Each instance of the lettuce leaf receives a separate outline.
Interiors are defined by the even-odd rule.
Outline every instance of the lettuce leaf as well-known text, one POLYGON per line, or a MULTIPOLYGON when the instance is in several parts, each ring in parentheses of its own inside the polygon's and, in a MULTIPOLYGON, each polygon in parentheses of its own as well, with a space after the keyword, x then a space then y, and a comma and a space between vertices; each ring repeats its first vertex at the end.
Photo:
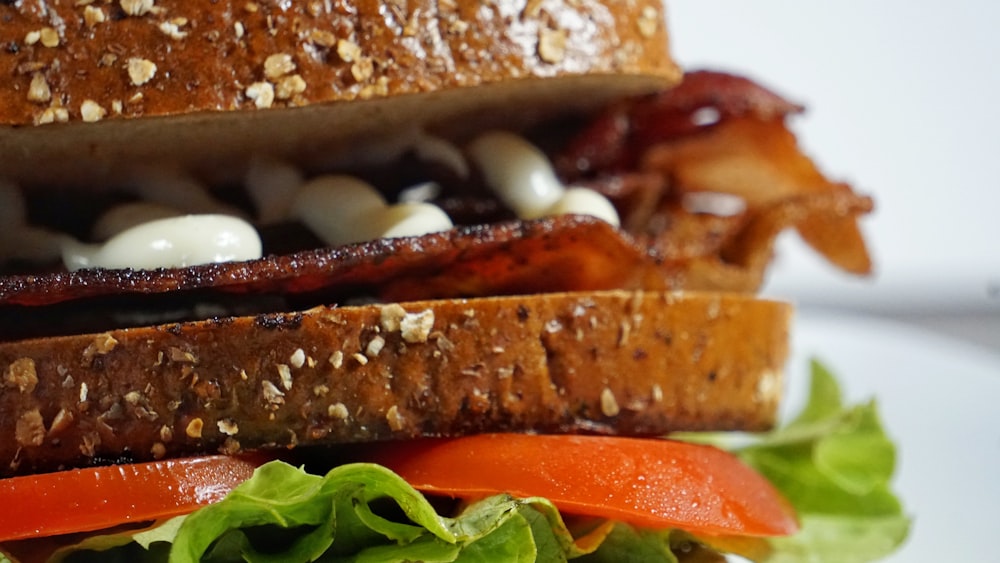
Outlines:
MULTIPOLYGON (((874 561, 892 553, 905 541, 911 522, 890 487, 896 461, 895 446, 885 432, 874 401, 851 406, 845 405, 836 379, 822 364, 814 360, 811 364, 811 380, 809 397, 803 411, 784 427, 755 437, 749 444, 733 449, 738 456, 770 480, 795 508, 800 519, 801 531, 792 537, 771 539, 771 554, 763 560, 770 562, 845 563, 874 561)), ((716 443, 725 447, 726 435, 694 436, 697 441, 716 443)))
MULTIPOLYGON (((895 464, 895 448, 883 430, 875 402, 845 407, 836 380, 822 365, 813 361, 810 396, 804 410, 785 427, 744 441, 731 450, 773 482, 800 514, 801 532, 789 538, 696 538, 677 530, 641 530, 616 522, 566 522, 550 502, 541 498, 518 499, 502 494, 469 504, 456 516, 442 516, 425 497, 385 467, 362 463, 341 466, 320 477, 282 462, 269 462, 220 502, 189 515, 168 520, 146 529, 92 537, 54 554, 53 561, 151 561, 177 563, 200 561, 313 561, 350 563, 412 561, 477 563, 502 562, 562 562, 572 559, 593 563, 625 561, 677 563, 677 552, 693 557, 704 550, 735 553, 761 563, 871 561, 893 552, 905 539, 910 523, 889 486, 895 464)), ((695 441, 724 445, 733 437, 725 434, 683 435, 695 441)))

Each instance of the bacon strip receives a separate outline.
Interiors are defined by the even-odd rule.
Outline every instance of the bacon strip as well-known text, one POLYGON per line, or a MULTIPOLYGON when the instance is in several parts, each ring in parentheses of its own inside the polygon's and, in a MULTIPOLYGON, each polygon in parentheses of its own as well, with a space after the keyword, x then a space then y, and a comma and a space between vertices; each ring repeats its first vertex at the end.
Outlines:
POLYGON ((858 225, 858 217, 872 210, 872 199, 854 193, 849 185, 829 180, 799 148, 795 137, 785 124, 785 118, 804 109, 745 78, 714 72, 687 73, 681 86, 654 96, 624 102, 607 110, 572 140, 556 160, 566 181, 590 184, 614 201, 622 213, 624 227, 642 243, 671 260, 685 260, 686 286, 754 292, 761 284, 777 235, 787 228, 796 228, 805 241, 837 267, 855 274, 870 274, 871 261, 858 225), (743 209, 725 216, 686 209, 688 197, 719 193, 741 202, 743 209))
POLYGON ((626 235, 600 220, 578 216, 563 216, 528 222, 514 222, 463 228, 416 237, 378 240, 344 247, 316 250, 243 262, 212 264, 175 269, 143 270, 111 270, 97 269, 32 276, 12 276, 0 278, 0 305, 42 306, 73 300, 120 294, 154 294, 210 288, 226 293, 299 295, 317 292, 347 292, 353 288, 363 288, 368 295, 393 300, 510 294, 549 291, 650 287, 659 289, 669 284, 668 270, 626 235))
POLYGON ((763 121, 780 120, 789 115, 804 112, 804 107, 784 98, 745 77, 713 71, 696 71, 686 73, 680 85, 664 92, 611 106, 591 122, 555 160, 557 169, 564 177, 574 179, 593 173, 635 169, 638 157, 651 147, 698 133, 728 118, 747 117, 763 121), (708 110, 700 115, 699 110, 708 110))

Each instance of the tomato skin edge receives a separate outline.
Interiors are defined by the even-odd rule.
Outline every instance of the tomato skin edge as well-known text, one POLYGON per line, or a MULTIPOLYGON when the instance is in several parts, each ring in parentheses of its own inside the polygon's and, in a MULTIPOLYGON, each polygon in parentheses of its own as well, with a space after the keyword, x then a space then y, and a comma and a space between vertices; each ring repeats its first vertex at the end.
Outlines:
POLYGON ((507 434, 487 434, 457 438, 378 444, 365 448, 365 457, 396 472, 417 489, 427 493, 469 500, 503 492, 518 497, 545 497, 566 514, 604 517, 645 528, 674 528, 705 535, 763 537, 791 535, 798 530, 798 521, 790 505, 767 480, 733 455, 717 448, 658 438, 636 438, 507 434))
POLYGON ((234 487, 251 477, 255 468, 264 462, 263 458, 215 455, 151 462, 104 466, 0 479, 0 506, 15 507, 19 509, 0 511, 0 541, 5 541, 100 530, 126 523, 155 520, 189 513, 204 505, 220 500, 234 487))

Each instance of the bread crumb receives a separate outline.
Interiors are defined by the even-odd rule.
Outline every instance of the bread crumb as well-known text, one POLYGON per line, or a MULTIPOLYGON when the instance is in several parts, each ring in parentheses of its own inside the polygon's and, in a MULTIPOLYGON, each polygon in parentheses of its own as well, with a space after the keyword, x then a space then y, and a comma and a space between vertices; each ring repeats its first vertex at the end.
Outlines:
POLYGON ((263 109, 271 107, 275 97, 274 88, 272 84, 268 82, 256 82, 247 87, 246 92, 247 97, 254 101, 254 105, 258 108, 263 109))
POLYGON ((345 405, 341 402, 337 402, 328 406, 327 413, 330 417, 342 420, 346 420, 350 415, 348 410, 345 405))
POLYGON ((80 386, 79 397, 79 402, 83 403, 87 401, 88 396, 89 392, 89 388, 86 382, 81 382, 80 386))
POLYGON ((55 416, 51 425, 46 435, 51 438, 56 437, 70 428, 74 421, 74 416, 71 411, 64 408, 61 408, 55 416))
POLYGON ((538 46, 538 54, 543 61, 552 64, 558 64, 565 58, 568 35, 566 30, 562 29, 552 29, 544 27, 539 29, 538 46))
POLYGON ((542 5, 544 0, 528 0, 526 3, 522 13, 524 19, 533 19, 538 18, 541 14, 542 5))
POLYGON ((38 43, 41 37, 41 32, 38 30, 34 30, 29 32, 25 35, 24 42, 26 45, 30 46, 38 43))
POLYGON ((374 72, 374 65, 373 60, 369 57, 361 57, 355 61, 351 68, 351 73, 355 80, 360 83, 365 82, 373 76, 374 72))
POLYGON ((187 37, 188 33, 189 32, 180 30, 181 25, 174 21, 168 21, 164 22, 161 22, 158 27, 160 31, 169 37, 175 40, 181 40, 187 37))
POLYGON ((83 101, 80 107, 81 115, 84 122, 97 122, 104 118, 106 114, 106 110, 93 100, 88 99, 83 101))
POLYGON ((40 40, 43 46, 50 48, 57 47, 60 43, 60 38, 58 32, 54 29, 50 27, 45 27, 40 30, 40 40))
POLYGON ((267 380, 261 382, 263 395, 266 402, 271 405, 279 405, 284 403, 284 393, 277 388, 273 383, 267 380))
POLYGON ((311 29, 308 35, 308 39, 313 43, 322 47, 330 48, 337 44, 337 40, 335 35, 329 31, 318 29, 311 29))
POLYGON ((118 55, 111 52, 105 52, 101 57, 98 62, 98 67, 109 67, 115 64, 118 59, 118 55))
POLYGON ((612 417, 618 415, 620 412, 620 408, 614 395, 610 388, 606 387, 602 390, 600 398, 601 410, 604 415, 608 417, 612 417))
POLYGON ((118 3, 127 16, 142 16, 152 11, 154 6, 154 0, 120 0, 118 3))
POLYGON ((42 415, 38 409, 33 409, 23 413, 16 422, 15 431, 15 438, 18 444, 23 447, 36 446, 42 446, 46 432, 42 415))
POLYGON ((646 38, 651 38, 656 32, 660 24, 660 16, 656 8, 652 6, 646 6, 643 10, 641 15, 636 22, 641 35, 646 38))
POLYGON ((289 362, 291 366, 297 369, 302 368, 305 363, 305 358, 306 358, 304 350, 301 348, 297 348, 289 358, 289 362))
POLYGON ((755 390, 755 395, 758 400, 767 401, 775 401, 779 399, 781 391, 781 374, 773 371, 769 370, 762 373, 755 390))
POLYGON ((431 308, 418 313, 407 313, 400 322, 400 329, 402 338, 408 343, 422 343, 427 341, 433 329, 435 318, 434 312, 431 308))
POLYGON ((399 411, 397 406, 393 405, 386 413, 386 419, 390 428, 394 431, 402 431, 406 426, 406 419, 399 411))
POLYGON ((242 447, 239 441, 231 437, 227 437, 217 451, 224 455, 236 455, 242 451, 242 447))
MULTIPOLYGON (((364 86, 358 94, 359 99, 370 99, 376 96, 380 96, 384 97, 388 95, 388 77, 383 75, 384 76, 379 76, 375 83, 364 86)), ((372 72, 374 72, 374 67, 372 67, 372 72)))
POLYGON ((147 83, 155 76, 157 69, 157 65, 151 61, 145 59, 132 57, 127 60, 127 70, 130 78, 133 85, 140 86, 147 83))
POLYGON ((230 436, 236 435, 239 431, 238 425, 233 419, 229 418, 230 419, 222 419, 217 422, 217 426, 220 432, 223 434, 230 436))
POLYGON ((233 24, 234 29, 234 33, 237 39, 242 39, 245 34, 245 27, 243 23, 238 21, 233 24))
POLYGON ((342 351, 338 350, 332 353, 328 361, 335 369, 339 369, 343 366, 344 354, 342 351))
POLYGON ((322 397, 327 395, 330 390, 328 386, 324 384, 318 384, 313 387, 313 392, 314 396, 318 397, 322 397))
POLYGON ((286 100, 304 92, 307 87, 305 80, 298 74, 284 77, 279 80, 275 89, 275 96, 277 99, 286 100))
POLYGON ((161 442, 155 442, 152 446, 150 450, 153 459, 158 460, 163 458, 166 454, 166 449, 165 445, 161 442))
POLYGON ((106 21, 106 13, 99 7, 88 5, 84 9, 83 15, 85 24, 90 28, 94 28, 98 24, 106 21))
POLYGON ((117 346, 118 342, 110 333, 102 333, 94 336, 93 340, 84 350, 82 354, 83 365, 90 365, 93 361, 95 357, 105 355, 113 350, 117 346))
POLYGON ((204 424, 203 420, 200 418, 193 418, 186 427, 185 432, 188 437, 195 439, 201 438, 204 424))
POLYGON ((192 353, 177 347, 171 347, 169 350, 169 361, 177 363, 182 363, 197 364, 197 357, 192 353))
POLYGON ((277 370, 282 386, 287 390, 291 390, 293 385, 292 375, 289 366, 285 364, 277 364, 277 370))
POLYGON ((265 59, 264 66, 264 76, 273 81, 294 71, 296 67, 291 55, 284 53, 280 53, 271 55, 265 59))
POLYGON ((619 327, 619 331, 617 343, 618 347, 622 347, 626 345, 629 340, 631 331, 631 324, 627 320, 623 320, 619 327))
POLYGON ((259 7, 255 2, 247 2, 244 6, 244 10, 249 13, 255 13, 258 11, 259 7))
POLYGON ((367 364, 369 360, 368 359, 364 354, 358 353, 354 353, 353 355, 352 353, 352 358, 356 361, 362 366, 367 364))
POLYGON ((345 39, 341 39, 337 41, 337 52, 339 56, 344 62, 351 63, 357 60, 361 57, 361 48, 355 43, 345 39))
POLYGON ((389 333, 399 331, 401 322, 407 313, 403 307, 397 303, 391 303, 380 308, 380 325, 382 329, 389 333))
POLYGON ((96 447, 101 444, 101 439, 99 433, 92 431, 82 436, 82 442, 79 447, 80 452, 86 456, 93 458, 96 454, 96 447))
POLYGON ((171 442, 173 439, 173 430, 169 426, 163 425, 160 429, 159 433, 160 439, 164 442, 171 442))
POLYGON ((366 348, 365 355, 369 358, 373 359, 377 357, 385 345, 385 339, 380 336, 375 336, 368 344, 366 348))
POLYGON ((659 384, 653 384, 651 391, 652 400, 657 403, 663 402, 663 390, 659 384))
POLYGON ((20 393, 32 393, 36 387, 38 380, 35 362, 33 359, 25 357, 13 361, 6 370, 4 376, 4 383, 10 387, 16 387, 20 393))
POLYGON ((63 107, 48 107, 37 118, 36 123, 40 125, 57 122, 62 123, 68 122, 69 118, 69 113, 67 109, 63 107))

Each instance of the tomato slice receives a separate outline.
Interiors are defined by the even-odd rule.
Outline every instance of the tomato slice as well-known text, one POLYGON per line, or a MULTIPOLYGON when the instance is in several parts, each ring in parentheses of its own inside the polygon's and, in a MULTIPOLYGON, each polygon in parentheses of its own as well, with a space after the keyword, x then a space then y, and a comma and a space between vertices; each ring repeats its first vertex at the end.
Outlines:
POLYGON ((642 439, 592 436, 560 436, 505 434, 490 434, 470 437, 377 445, 370 452, 371 460, 391 468, 420 491, 461 498, 476 498, 505 492, 518 497, 542 496, 567 513, 603 517, 649 528, 678 528, 697 534, 756 536, 780 536, 793 534, 799 528, 793 510, 766 479, 728 453, 713 447, 662 439, 642 439))
POLYGON ((0 479, 0 521, 0 541, 49 536, 75 532, 98 530, 129 522, 138 522, 170 517, 191 512, 200 506, 221 500, 232 488, 248 479, 263 459, 223 456, 216 455, 145 463, 106 466, 0 479))

